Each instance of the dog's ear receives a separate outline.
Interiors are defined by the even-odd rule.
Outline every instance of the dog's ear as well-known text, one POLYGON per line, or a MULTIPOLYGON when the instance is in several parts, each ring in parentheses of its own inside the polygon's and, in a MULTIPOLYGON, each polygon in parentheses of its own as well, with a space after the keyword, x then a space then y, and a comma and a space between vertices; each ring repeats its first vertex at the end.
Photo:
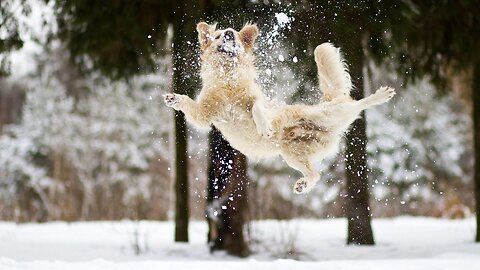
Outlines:
POLYGON ((216 25, 208 25, 208 24, 204 22, 199 22, 201 23, 198 23, 196 28, 198 33, 198 39, 202 50, 209 46, 213 38, 211 34, 215 31, 216 25))
POLYGON ((254 44, 255 40, 259 34, 259 31, 257 26, 253 24, 248 24, 243 27, 239 33, 240 37, 241 40, 245 48, 249 50, 252 49, 254 44))

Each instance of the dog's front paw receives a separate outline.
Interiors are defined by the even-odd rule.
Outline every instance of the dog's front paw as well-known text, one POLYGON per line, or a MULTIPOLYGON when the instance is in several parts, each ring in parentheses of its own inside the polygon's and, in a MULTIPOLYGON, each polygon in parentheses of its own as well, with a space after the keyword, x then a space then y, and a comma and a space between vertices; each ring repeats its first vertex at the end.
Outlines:
POLYGON ((302 178, 296 182, 294 186, 293 191, 296 194, 305 194, 309 192, 313 187, 312 183, 307 180, 308 179, 302 178))
POLYGON ((168 93, 170 94, 166 94, 162 97, 164 97, 164 101, 167 106, 169 107, 176 108, 176 105, 180 103, 181 99, 179 95, 168 93))
POLYGON ((268 126, 264 127, 260 130, 258 130, 259 134, 263 137, 269 139, 273 136, 273 128, 271 126, 268 126))
POLYGON ((380 102, 386 102, 390 100, 395 95, 395 91, 393 88, 384 86, 380 88, 376 91, 375 96, 378 100, 380 102))
POLYGON ((262 119, 262 121, 258 121, 256 122, 256 126, 258 134, 265 138, 270 139, 273 135, 273 130, 272 126, 268 121, 267 119, 262 119))

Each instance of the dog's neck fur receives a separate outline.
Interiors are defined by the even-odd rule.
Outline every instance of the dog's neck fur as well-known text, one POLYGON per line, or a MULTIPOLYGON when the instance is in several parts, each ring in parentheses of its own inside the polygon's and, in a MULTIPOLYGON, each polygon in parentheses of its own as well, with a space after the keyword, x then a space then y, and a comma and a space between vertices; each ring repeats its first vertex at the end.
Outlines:
POLYGON ((224 86, 231 87, 240 87, 247 82, 254 83, 256 79, 256 68, 254 65, 254 56, 251 54, 245 54, 238 57, 231 57, 227 56, 221 57, 216 57, 209 55, 202 55, 201 75, 204 88, 215 88, 224 86))

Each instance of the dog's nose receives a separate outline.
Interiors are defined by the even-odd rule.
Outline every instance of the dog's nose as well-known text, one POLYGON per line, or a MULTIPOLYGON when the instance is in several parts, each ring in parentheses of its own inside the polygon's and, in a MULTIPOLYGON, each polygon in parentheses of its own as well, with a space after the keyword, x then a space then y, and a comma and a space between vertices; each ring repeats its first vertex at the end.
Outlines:
POLYGON ((226 30, 224 33, 224 39, 227 40, 234 40, 234 35, 233 31, 229 30, 226 30))

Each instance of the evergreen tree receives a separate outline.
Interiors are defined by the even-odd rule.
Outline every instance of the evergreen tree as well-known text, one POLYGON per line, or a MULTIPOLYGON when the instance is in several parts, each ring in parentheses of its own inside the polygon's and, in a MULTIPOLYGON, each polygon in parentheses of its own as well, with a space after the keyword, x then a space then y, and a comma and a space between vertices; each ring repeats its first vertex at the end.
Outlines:
POLYGON ((31 12, 31 8, 27 0, 21 0, 17 1, 0 1, 0 31, 3 35, 0 35, 0 76, 8 75, 10 71, 10 62, 7 54, 20 48, 23 46, 23 41, 20 32, 23 26, 22 22, 18 19, 20 15, 27 15, 31 12))
MULTIPOLYGON (((354 99, 360 99, 365 96, 363 70, 366 63, 367 55, 377 60, 387 59, 390 55, 387 32, 393 24, 400 24, 404 18, 401 14, 406 4, 401 1, 319 1, 311 0, 299 2, 295 12, 295 20, 291 27, 299 31, 292 31, 291 38, 295 45, 294 51, 295 55, 302 55, 306 53, 313 55, 313 51, 316 46, 324 42, 331 42, 341 48, 349 65, 349 69, 354 87, 351 94, 354 99)), ((361 117, 355 121, 346 136, 346 178, 347 192, 345 210, 345 214, 348 220, 348 235, 347 244, 374 244, 373 234, 370 223, 371 216, 370 212, 366 156, 366 146, 367 142, 365 117, 363 112, 361 117)), ((292 66, 298 75, 304 75, 296 95, 296 99, 304 99, 312 94, 311 86, 316 77, 315 65, 312 57, 292 66)))
MULTIPOLYGON (((172 41, 173 67, 173 91, 180 94, 193 95, 199 80, 195 77, 197 64, 194 56, 195 48, 191 43, 196 37, 195 26, 203 11, 203 1, 138 1, 85 1, 55 1, 55 9, 58 26, 58 36, 65 41, 75 63, 85 72, 99 71, 113 79, 128 79, 137 74, 155 71, 156 66, 155 59, 159 53, 169 51, 165 48, 170 26, 173 31, 172 41)), ((175 212, 175 241, 188 241, 188 184, 187 129, 184 117, 181 113, 175 113, 175 137, 176 141, 175 162, 175 191, 176 195, 175 212)))
MULTIPOLYGON (((247 21, 245 14, 240 23, 238 9, 245 8, 250 1, 240 1, 232 4, 224 1, 211 1, 207 0, 193 1, 137 1, 124 2, 108 1, 76 1, 72 2, 56 1, 56 12, 59 29, 58 36, 66 42, 75 63, 85 72, 99 71, 113 79, 127 79, 136 74, 155 71, 156 66, 155 60, 158 54, 166 52, 170 49, 166 48, 169 26, 172 30, 173 80, 172 84, 174 92, 192 96, 200 84, 197 76, 198 62, 198 52, 195 45, 197 36, 195 24, 205 19, 235 22, 238 27, 247 21)), ((176 196, 175 211, 175 241, 188 241, 188 189, 187 128, 182 112, 175 112, 175 192, 176 196)), ((226 155, 233 152, 233 148, 227 148, 226 155)), ((241 171, 246 172, 246 168, 241 171)))
POLYGON ((480 43, 480 35, 476 32, 480 25, 480 20, 477 13, 478 7, 478 1, 471 0, 461 1, 446 0, 441 2, 432 0, 426 1, 411 1, 406 15, 409 19, 406 24, 392 25, 392 40, 400 61, 400 73, 405 75, 410 81, 427 76, 441 90, 447 90, 448 80, 452 72, 456 75, 463 73, 469 74, 467 84, 471 86, 471 94, 473 105, 472 117, 473 121, 474 145, 474 154, 475 158, 474 175, 477 223, 476 241, 480 243, 480 133, 480 54, 478 50, 480 43))

